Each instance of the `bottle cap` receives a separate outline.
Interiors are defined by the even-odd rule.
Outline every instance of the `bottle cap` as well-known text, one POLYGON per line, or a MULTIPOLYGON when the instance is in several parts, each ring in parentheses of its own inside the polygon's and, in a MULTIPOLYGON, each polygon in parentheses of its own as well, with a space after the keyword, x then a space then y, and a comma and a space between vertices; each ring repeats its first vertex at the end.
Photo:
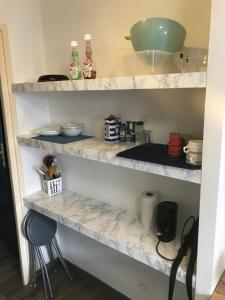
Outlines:
POLYGON ((85 34, 84 36, 84 40, 91 40, 92 38, 91 34, 85 34))
POLYGON ((78 47, 78 45, 77 41, 71 41, 71 47, 78 47))
POLYGON ((137 123, 135 124, 140 125, 144 125, 144 122, 142 121, 137 121, 137 123))

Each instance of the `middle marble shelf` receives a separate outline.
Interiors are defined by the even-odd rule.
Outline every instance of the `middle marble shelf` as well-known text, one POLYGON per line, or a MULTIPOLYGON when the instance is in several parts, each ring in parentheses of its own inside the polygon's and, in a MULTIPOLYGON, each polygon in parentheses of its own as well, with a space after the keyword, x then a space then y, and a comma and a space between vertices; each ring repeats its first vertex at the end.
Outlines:
POLYGON ((25 135, 17 137, 18 144, 46 150, 52 153, 56 153, 65 154, 83 159, 87 159, 104 163, 136 170, 144 172, 172 178, 190 182, 200 184, 201 182, 201 170, 191 170, 173 167, 152 163, 144 162, 115 156, 118 154, 118 153, 136 146, 135 144, 129 143, 119 143, 111 144, 99 138, 93 138, 89 139, 65 144, 61 144, 33 139, 34 135, 25 135))
MULTIPOLYGON (((159 256, 156 251, 157 238, 154 233, 144 234, 143 229, 136 214, 133 214, 125 210, 92 198, 69 191, 64 191, 63 193, 53 197, 49 197, 42 192, 35 193, 24 198, 25 206, 38 212, 80 233, 141 262, 167 275, 170 275, 171 263, 159 256)), ((179 243, 175 241, 170 243, 165 243, 160 246, 163 254, 167 257, 175 257, 179 248, 179 243)), ((177 276, 177 281, 185 282, 187 265, 187 260, 185 257, 178 269, 177 276)), ((193 287, 195 284, 195 275, 193 281, 193 287)))

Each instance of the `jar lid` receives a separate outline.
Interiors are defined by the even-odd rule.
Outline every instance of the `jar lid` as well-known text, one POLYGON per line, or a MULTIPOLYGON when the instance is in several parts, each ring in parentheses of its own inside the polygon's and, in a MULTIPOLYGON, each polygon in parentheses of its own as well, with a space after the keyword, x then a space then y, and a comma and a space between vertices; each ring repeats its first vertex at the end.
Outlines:
POLYGON ((136 125, 144 125, 144 122, 142 121, 138 121, 137 120, 136 125))
POLYGON ((203 140, 190 140, 189 139, 188 144, 190 147, 193 146, 202 147, 203 145, 203 140))
POLYGON ((112 114, 106 118, 104 119, 110 121, 114 120, 118 120, 120 118, 118 118, 112 114))

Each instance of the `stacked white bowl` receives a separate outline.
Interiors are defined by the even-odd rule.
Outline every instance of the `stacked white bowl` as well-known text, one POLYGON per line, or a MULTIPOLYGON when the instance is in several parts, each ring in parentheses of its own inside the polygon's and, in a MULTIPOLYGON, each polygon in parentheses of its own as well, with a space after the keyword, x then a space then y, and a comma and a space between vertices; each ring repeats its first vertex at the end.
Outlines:
POLYGON ((62 135, 67 136, 76 136, 82 134, 82 133, 84 126, 83 124, 74 122, 75 123, 66 123, 61 125, 60 127, 62 135))

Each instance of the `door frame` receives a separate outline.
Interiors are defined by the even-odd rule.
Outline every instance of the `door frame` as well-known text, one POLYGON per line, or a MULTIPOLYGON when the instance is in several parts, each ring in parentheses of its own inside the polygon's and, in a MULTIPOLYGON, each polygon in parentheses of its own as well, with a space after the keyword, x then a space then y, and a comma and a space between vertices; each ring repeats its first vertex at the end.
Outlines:
POLYGON ((16 222, 17 235, 18 239, 18 244, 22 277, 23 283, 24 285, 28 284, 29 276, 29 259, 27 242, 22 231, 22 222, 26 211, 23 202, 23 190, 22 162, 16 140, 16 138, 18 131, 16 108, 15 98, 11 91, 11 85, 13 81, 9 41, 7 24, 0 24, 0 72, 2 95, 2 100, 0 104, 2 107, 2 111, 5 134, 6 143, 8 158, 8 162, 10 173, 13 200, 16 222))

